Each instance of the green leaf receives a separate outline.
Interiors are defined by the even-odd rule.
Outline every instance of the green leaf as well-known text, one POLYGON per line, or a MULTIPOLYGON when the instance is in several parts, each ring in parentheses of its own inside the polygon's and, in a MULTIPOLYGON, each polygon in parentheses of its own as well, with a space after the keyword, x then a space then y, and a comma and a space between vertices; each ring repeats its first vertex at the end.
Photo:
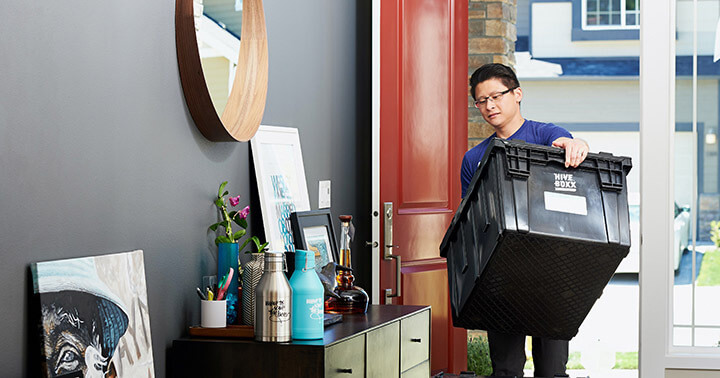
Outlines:
POLYGON ((233 217, 235 218, 232 218, 236 224, 244 229, 246 229, 248 225, 246 220, 241 218, 233 217))
POLYGON ((246 231, 244 230, 240 230, 233 234, 233 239, 238 240, 246 234, 246 231))
POLYGON ((216 231, 218 227, 220 224, 219 222, 214 224, 210 226, 209 225, 209 229, 213 231, 216 231))
POLYGON ((228 193, 230 192, 226 191, 222 194, 223 195, 219 197, 225 197, 223 196, 230 194, 228 193))
POLYGON ((228 237, 224 235, 223 235, 216 237, 216 244, 223 243, 232 243, 233 241, 228 237))
POLYGON ((223 191, 228 182, 226 181, 224 181, 220 186, 218 192, 218 197, 222 197, 221 193, 223 193, 223 191))
POLYGON ((263 244, 261 244, 259 238, 258 238, 255 236, 254 236, 250 239, 252 239, 256 246, 258 252, 263 252, 264 248, 270 243, 267 242, 263 244))
MULTIPOLYGON (((239 250, 241 251, 245 250, 244 249, 247 245, 252 239, 246 239, 244 243, 240 246, 239 250)), ((249 250, 244 253, 251 253, 251 251, 249 250)))
POLYGON ((238 225, 244 229, 246 229, 248 225, 246 219, 241 218, 236 215, 238 215, 238 211, 232 211, 228 213, 231 219, 238 225))
POLYGON ((215 204, 218 208, 222 208, 224 204, 224 202, 222 198, 218 198, 215 202, 215 204))

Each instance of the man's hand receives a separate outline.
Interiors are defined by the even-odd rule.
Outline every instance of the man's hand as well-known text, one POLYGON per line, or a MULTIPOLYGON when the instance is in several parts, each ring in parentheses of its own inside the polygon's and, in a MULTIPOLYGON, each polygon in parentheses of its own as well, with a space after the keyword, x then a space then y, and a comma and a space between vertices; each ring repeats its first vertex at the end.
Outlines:
POLYGON ((563 148, 566 152, 566 159, 565 166, 566 168, 571 166, 575 168, 585 160, 589 151, 589 147, 587 143, 580 139, 573 139, 565 137, 560 137, 553 142, 552 146, 563 148))

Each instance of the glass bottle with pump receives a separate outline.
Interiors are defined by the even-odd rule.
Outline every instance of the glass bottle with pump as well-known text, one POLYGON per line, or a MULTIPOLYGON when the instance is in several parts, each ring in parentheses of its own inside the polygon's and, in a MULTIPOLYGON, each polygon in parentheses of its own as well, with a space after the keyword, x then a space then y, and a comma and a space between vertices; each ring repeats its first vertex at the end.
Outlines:
MULTIPOLYGON (((369 295, 361 288, 354 285, 354 276, 351 270, 347 271, 342 270, 337 274, 336 279, 338 285, 335 291, 339 298, 331 297, 325 301, 325 312, 346 314, 357 313, 361 314, 366 312, 369 301, 369 295)), ((351 224, 352 216, 348 215, 343 215, 339 217, 341 221, 340 244, 340 264, 352 269, 350 242, 352 237, 351 232, 351 224)))

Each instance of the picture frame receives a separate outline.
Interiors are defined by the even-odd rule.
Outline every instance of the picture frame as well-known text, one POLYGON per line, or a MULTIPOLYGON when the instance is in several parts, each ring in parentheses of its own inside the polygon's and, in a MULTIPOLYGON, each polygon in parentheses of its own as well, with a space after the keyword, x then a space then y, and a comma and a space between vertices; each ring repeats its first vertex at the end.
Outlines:
POLYGON ((269 249, 275 251, 294 252, 293 234, 291 230, 290 213, 297 211, 310 211, 309 199, 298 129, 296 128, 262 125, 251 140, 251 149, 256 176, 265 236, 269 249))
POLYGON ((329 262, 334 262, 339 263, 339 252, 337 244, 337 240, 333 225, 333 218, 329 209, 322 209, 310 211, 297 212, 291 213, 291 221, 295 244, 296 249, 305 250, 315 252, 315 269, 318 271, 329 262))

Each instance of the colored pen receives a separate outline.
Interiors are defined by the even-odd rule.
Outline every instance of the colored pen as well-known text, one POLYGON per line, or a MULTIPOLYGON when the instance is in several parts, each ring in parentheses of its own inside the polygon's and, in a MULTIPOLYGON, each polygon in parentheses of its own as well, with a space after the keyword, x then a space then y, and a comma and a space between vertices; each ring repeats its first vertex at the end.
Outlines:
MULTIPOLYGON (((223 276, 218 284, 218 290, 224 286, 224 283, 227 278, 227 274, 223 276)), ((216 291, 216 294, 219 294, 219 291, 216 291)))
POLYGON ((200 298, 200 299, 205 300, 207 300, 207 298, 202 292, 200 288, 196 288, 196 292, 200 298))
POLYGON ((211 291, 209 292, 208 293, 208 300, 211 301, 214 299, 213 292, 211 291))

